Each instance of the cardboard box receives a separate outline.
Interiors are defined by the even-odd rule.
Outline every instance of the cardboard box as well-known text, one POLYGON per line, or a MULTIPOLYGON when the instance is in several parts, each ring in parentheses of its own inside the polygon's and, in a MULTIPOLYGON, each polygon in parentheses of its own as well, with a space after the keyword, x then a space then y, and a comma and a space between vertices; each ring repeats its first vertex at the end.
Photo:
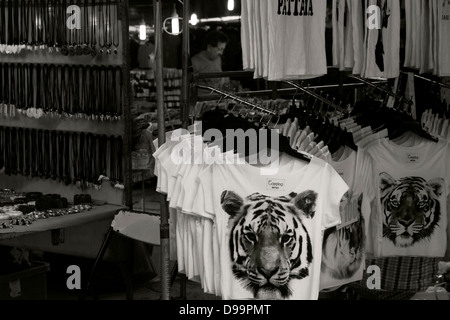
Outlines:
POLYGON ((0 274, 0 300, 47 300, 47 273, 50 269, 49 264, 44 262, 35 262, 35 265, 28 269, 7 274, 0 274))

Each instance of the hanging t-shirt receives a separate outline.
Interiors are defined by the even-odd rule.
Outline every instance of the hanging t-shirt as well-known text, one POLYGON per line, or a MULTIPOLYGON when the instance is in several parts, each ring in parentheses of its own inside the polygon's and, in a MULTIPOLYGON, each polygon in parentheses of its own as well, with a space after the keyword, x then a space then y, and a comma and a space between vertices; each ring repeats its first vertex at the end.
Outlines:
POLYGON ((326 49, 325 42, 326 14, 327 0, 289 1, 278 1, 264 0, 268 2, 268 28, 269 58, 269 65, 268 80, 273 81, 280 80, 319 77, 327 73, 326 49))
POLYGON ((443 0, 439 2, 439 11, 438 9, 440 19, 439 28, 439 71, 438 75, 442 77, 450 76, 450 43, 449 39, 450 31, 450 0, 443 0))
POLYGON ((332 12, 331 16, 332 22, 332 35, 333 33, 332 41, 332 45, 333 67, 339 67, 340 63, 340 58, 342 54, 340 46, 341 44, 339 32, 340 32, 339 23, 340 19, 342 19, 341 15, 341 10, 340 6, 341 2, 338 0, 332 0, 332 12))
POLYGON ((431 11, 433 26, 433 56, 434 64, 433 75, 438 75, 439 71, 439 64, 440 54, 439 50, 440 32, 440 11, 439 9, 441 5, 441 1, 439 0, 429 0, 431 11))
POLYGON ((405 49, 404 67, 412 67, 412 62, 413 48, 415 39, 413 35, 413 25, 414 21, 413 12, 413 4, 414 0, 404 0, 405 14, 405 49))
POLYGON ((381 10, 380 30, 376 28, 367 30, 366 48, 367 52, 364 72, 362 76, 366 78, 397 78, 400 73, 400 2, 395 0, 369 0, 368 5, 378 5, 381 10))
POLYGON ((421 28, 420 32, 421 44, 421 53, 420 68, 419 73, 428 73, 434 69, 433 53, 432 32, 432 17, 430 9, 430 5, 429 1, 422 1, 421 6, 421 28))
POLYGON ((255 66, 256 62, 254 59, 254 51, 256 50, 255 45, 255 32, 253 22, 255 12, 254 11, 254 4, 255 0, 247 0, 248 14, 249 35, 250 39, 249 46, 250 52, 249 50, 250 63, 249 68, 254 69, 255 69, 255 66))
POLYGON ((241 3, 241 46, 242 50, 243 70, 253 69, 252 60, 250 47, 251 43, 249 20, 249 0, 242 0, 241 3))
POLYGON ((168 179, 167 172, 161 164, 163 162, 169 158, 166 157, 170 157, 171 152, 173 147, 175 147, 180 141, 184 141, 190 139, 190 134, 187 134, 181 130, 176 130, 172 131, 166 132, 165 143, 158 147, 158 139, 155 139, 153 143, 156 150, 153 154, 155 161, 154 175, 158 177, 157 182, 156 191, 163 194, 167 195, 168 191, 168 179))
POLYGON ((222 299, 282 299, 311 300, 318 298, 319 290, 323 230, 340 224, 339 203, 348 186, 332 167, 320 159, 314 158, 308 163, 294 158, 280 166, 276 176, 261 175, 261 169, 245 163, 241 165, 214 165, 212 170, 198 176, 204 192, 204 208, 214 215, 220 250, 221 280, 222 299))
POLYGON ((262 67, 263 67, 261 76, 266 80, 268 76, 269 58, 269 44, 266 38, 268 33, 268 5, 267 1, 256 1, 259 2, 259 10, 260 12, 259 17, 261 24, 261 42, 262 40, 261 47, 262 67))
POLYGON ((353 55, 352 57, 353 50, 351 24, 349 8, 347 0, 333 0, 332 5, 332 17, 333 39, 333 66, 338 67, 340 71, 353 67, 353 55))
POLYGON ((449 193, 450 177, 450 150, 447 143, 424 140, 413 146, 400 146, 386 139, 382 139, 369 144, 366 149, 373 159, 374 167, 374 179, 377 189, 377 200, 371 215, 371 237, 375 240, 374 257, 403 256, 444 257, 447 241, 447 207, 446 200, 449 193))
POLYGON ((365 16, 363 8, 363 2, 359 0, 348 0, 351 11, 351 19, 353 35, 352 39, 354 60, 353 74, 361 74, 363 67, 365 58, 364 41, 365 20, 365 16))
POLYGON ((414 40, 413 55, 413 64, 414 68, 419 69, 420 69, 421 57, 422 39, 421 36, 422 20, 421 9, 423 0, 416 0, 418 1, 413 1, 413 10, 414 18, 416 22, 413 24, 415 41, 414 40))
POLYGON ((340 160, 331 162, 332 167, 335 169, 348 185, 349 189, 341 202, 340 210, 341 218, 341 224, 333 228, 327 229, 324 233, 321 275, 321 289, 333 288, 362 279, 365 267, 366 251, 366 235, 369 227, 370 203, 374 197, 374 190, 366 187, 372 185, 372 166, 371 159, 364 150, 355 151, 347 147, 348 152, 343 153, 348 155, 340 160))
POLYGON ((263 68, 262 48, 263 44, 261 19, 261 15, 259 14, 260 6, 261 1, 254 0, 253 3, 253 12, 254 10, 252 22, 253 26, 254 44, 253 52, 254 56, 255 65, 254 74, 254 78, 262 78, 263 68))
MULTIPOLYGON (((176 211, 170 206, 171 214, 177 217, 176 221, 176 237, 175 241, 177 249, 177 257, 179 272, 184 273, 189 280, 195 281, 201 283, 204 292, 212 294, 219 294, 218 280, 220 275, 216 270, 220 270, 218 260, 216 256, 217 241, 214 240, 215 235, 213 222, 211 215, 207 215, 204 210, 194 210, 196 196, 200 189, 197 179, 198 173, 202 170, 207 170, 213 162, 218 160, 223 155, 218 147, 209 147, 204 144, 192 143, 192 149, 193 155, 192 162, 185 164, 185 170, 178 170, 181 177, 177 182, 182 185, 174 190, 180 189, 178 198, 174 193, 171 199, 177 198, 176 201, 170 201, 169 204, 176 205, 176 211), (194 213, 194 211, 203 213, 201 214, 194 213)), ((185 151, 189 147, 186 143, 180 150, 185 151)), ((195 143, 198 138, 201 139, 201 136, 197 136, 193 138, 195 143)), ((179 151, 175 147, 173 152, 179 151)))
POLYGON ((186 171, 193 152, 195 146, 202 146, 201 137, 194 137, 189 134, 185 134, 183 130, 174 130, 176 131, 166 133, 166 142, 156 150, 153 156, 155 159, 155 175, 158 177, 157 182, 157 192, 167 195, 167 199, 169 208, 170 248, 170 256, 172 260, 177 259, 177 242, 176 238, 177 220, 178 215, 177 213, 176 204, 181 193, 181 187, 179 182, 186 171))
POLYGON ((352 17, 352 10, 350 1, 346 0, 333 0, 333 17, 332 21, 333 29, 333 65, 339 68, 340 71, 353 68, 354 64, 353 32, 352 17))

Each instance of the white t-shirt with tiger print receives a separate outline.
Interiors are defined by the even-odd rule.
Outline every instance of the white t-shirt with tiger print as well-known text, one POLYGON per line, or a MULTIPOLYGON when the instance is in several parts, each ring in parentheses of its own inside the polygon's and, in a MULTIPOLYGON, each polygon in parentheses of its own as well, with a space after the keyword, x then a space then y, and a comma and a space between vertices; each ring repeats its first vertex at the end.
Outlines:
POLYGON ((370 236, 373 240, 374 250, 374 257, 403 256, 430 257, 444 257, 447 245, 447 234, 448 216, 447 199, 450 188, 450 149, 447 142, 435 142, 423 139, 416 144, 407 146, 397 144, 387 139, 381 139, 370 144, 365 148, 372 158, 374 165, 374 186, 377 191, 376 201, 372 209, 370 225, 370 236))
POLYGON ((335 170, 323 160, 313 157, 310 163, 282 154, 282 159, 292 158, 288 161, 281 160, 277 175, 261 175, 261 169, 248 163, 236 164, 213 165, 199 175, 199 183, 203 192, 201 201, 204 202, 203 210, 214 216, 220 255, 220 283, 222 299, 259 299, 314 300, 318 298, 319 292, 323 230, 340 224, 339 203, 348 186, 335 170))

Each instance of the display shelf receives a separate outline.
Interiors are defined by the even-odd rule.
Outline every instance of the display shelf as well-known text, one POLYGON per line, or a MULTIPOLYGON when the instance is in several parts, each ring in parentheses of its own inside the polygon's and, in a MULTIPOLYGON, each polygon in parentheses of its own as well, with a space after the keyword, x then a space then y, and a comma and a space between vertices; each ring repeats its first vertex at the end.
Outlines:
MULTIPOLYGON (((143 99, 150 102, 150 107, 152 110, 156 110, 156 83, 154 71, 150 69, 148 70, 141 70, 137 69, 131 71, 132 82, 133 86, 133 95, 135 99, 143 99)), ((170 68, 166 68, 163 70, 164 104, 164 108, 179 109, 181 104, 181 84, 182 70, 170 68)))

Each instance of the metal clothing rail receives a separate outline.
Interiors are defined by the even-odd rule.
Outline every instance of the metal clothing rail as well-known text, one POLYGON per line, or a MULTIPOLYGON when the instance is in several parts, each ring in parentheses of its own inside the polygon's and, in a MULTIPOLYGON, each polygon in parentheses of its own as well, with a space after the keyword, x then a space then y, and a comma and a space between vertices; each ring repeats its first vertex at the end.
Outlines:
POLYGON ((347 76, 358 80, 374 88, 384 92, 389 95, 395 98, 395 99, 399 99, 400 101, 404 100, 405 101, 409 104, 413 104, 413 102, 412 100, 401 95, 399 95, 393 92, 379 86, 370 81, 367 80, 359 76, 355 75, 349 75, 347 76))
POLYGON ((450 86, 446 84, 430 79, 416 74, 414 74, 414 78, 415 77, 419 79, 424 80, 426 81, 442 87, 448 89, 450 89, 450 86))
POLYGON ((254 72, 252 71, 223 71, 221 72, 202 73, 198 73, 194 75, 195 78, 200 79, 216 78, 233 77, 253 77, 254 72))
MULTIPOLYGON (((198 73, 193 76, 198 79, 218 78, 227 77, 252 77, 252 79, 257 80, 264 80, 264 78, 253 78, 254 76, 254 70, 237 70, 235 71, 224 71, 218 72, 202 73, 198 73)), ((327 69, 332 69, 335 67, 328 66, 327 69)), ((276 81, 271 81, 274 82, 278 82, 276 81)))
POLYGON ((343 111, 342 110, 343 108, 339 105, 337 105, 325 98, 313 92, 294 82, 290 81, 282 81, 287 84, 288 84, 301 91, 304 92, 318 100, 322 101, 323 103, 327 104, 337 110, 343 111))
MULTIPOLYGON (((346 84, 337 84, 323 85, 309 86, 308 88, 313 90, 334 89, 341 87, 350 88, 356 88, 366 86, 364 83, 350 83, 346 84)), ((233 94, 237 96, 244 96, 248 95, 257 96, 261 96, 270 95, 274 93, 273 89, 268 90, 254 90, 250 91, 234 92, 233 94)), ((292 95, 299 91, 295 88, 278 88, 280 89, 275 89, 276 93, 280 95, 292 95)), ((205 95, 200 95, 196 98, 200 101, 212 100, 216 100, 217 96, 205 95)), ((385 81, 378 81, 373 84, 380 84, 385 83, 385 81)))
POLYGON ((233 100, 241 103, 253 109, 258 109, 258 110, 269 114, 275 116, 278 114, 275 112, 262 107, 251 103, 233 94, 226 92, 222 90, 207 86, 201 85, 196 84, 197 87, 203 89, 212 91, 224 97, 229 98, 233 100))

